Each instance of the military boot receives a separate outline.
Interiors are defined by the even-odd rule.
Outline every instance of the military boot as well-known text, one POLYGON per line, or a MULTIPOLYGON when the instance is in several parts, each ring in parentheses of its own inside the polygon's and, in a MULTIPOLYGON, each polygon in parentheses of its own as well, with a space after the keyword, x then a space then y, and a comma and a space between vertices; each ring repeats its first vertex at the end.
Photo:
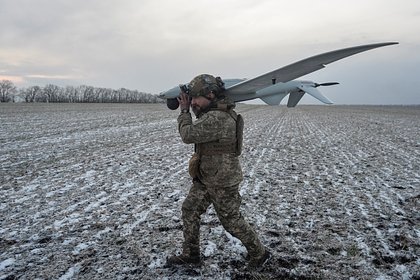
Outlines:
POLYGON ((269 261, 271 257, 271 254, 266 248, 264 252, 261 256, 255 257, 250 257, 250 262, 249 260, 248 268, 252 270, 256 270, 260 269, 269 261))
POLYGON ((201 261, 200 256, 199 254, 195 254, 189 255, 183 253, 183 254, 178 255, 174 255, 167 258, 166 266, 168 267, 170 266, 179 265, 183 265, 192 264, 196 265, 200 264, 201 261))

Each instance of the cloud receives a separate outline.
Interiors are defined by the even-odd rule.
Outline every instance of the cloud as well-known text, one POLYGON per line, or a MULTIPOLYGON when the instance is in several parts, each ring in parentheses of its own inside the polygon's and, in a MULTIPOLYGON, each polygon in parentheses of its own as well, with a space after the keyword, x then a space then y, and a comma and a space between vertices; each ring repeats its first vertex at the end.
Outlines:
MULTIPOLYGON (((407 57, 419 57, 416 50, 420 44, 418 34, 420 30, 420 1, 406 0, 403 5, 397 0, 356 0, 349 2, 327 0, 321 1, 300 0, 287 2, 274 0, 259 1, 253 0, 234 1, 208 0, 196 1, 144 0, 140 1, 130 0, 89 0, 37 0, 37 6, 30 0, 2 1, 0 16, 0 67, 4 75, 19 77, 28 83, 41 82, 79 83, 118 88, 122 87, 157 93, 182 82, 188 81, 198 73, 208 72, 228 78, 250 78, 307 57, 327 51, 357 45, 387 41, 400 41, 401 45, 385 52, 373 51, 361 58, 368 59, 377 55, 391 64, 391 59, 401 60, 400 52, 407 52, 407 57), (416 47, 406 49, 406 44, 416 47)), ((348 59, 342 71, 354 71, 348 59)), ((375 75, 375 71, 370 71, 369 75, 375 75)))
POLYGON ((0 81, 4 80, 8 80, 14 83, 14 84, 18 84, 23 83, 24 79, 20 76, 14 76, 0 75, 0 81))

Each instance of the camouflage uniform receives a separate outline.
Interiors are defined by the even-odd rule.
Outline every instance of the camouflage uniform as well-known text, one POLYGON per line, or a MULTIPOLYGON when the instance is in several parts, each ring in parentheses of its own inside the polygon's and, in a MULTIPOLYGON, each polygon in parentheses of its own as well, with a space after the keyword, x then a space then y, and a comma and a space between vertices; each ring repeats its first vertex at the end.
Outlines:
MULTIPOLYGON (((238 156, 233 153, 206 153, 209 147, 219 144, 226 147, 236 142, 236 122, 233 117, 237 115, 232 109, 228 110, 212 109, 206 113, 199 115, 197 120, 193 122, 190 113, 182 113, 178 118, 178 128, 183 142, 190 144, 194 143, 196 151, 200 156, 200 165, 198 178, 194 178, 192 187, 182 206, 182 215, 184 239, 183 250, 183 255, 190 255, 199 256, 199 239, 200 217, 212 203, 224 228, 231 234, 240 240, 246 248, 251 258, 259 258, 264 254, 265 250, 253 228, 246 222, 240 212, 241 197, 239 193, 239 184, 243 178, 242 172, 238 156)), ((218 103, 224 103, 234 109, 234 103, 226 99, 218 103)))

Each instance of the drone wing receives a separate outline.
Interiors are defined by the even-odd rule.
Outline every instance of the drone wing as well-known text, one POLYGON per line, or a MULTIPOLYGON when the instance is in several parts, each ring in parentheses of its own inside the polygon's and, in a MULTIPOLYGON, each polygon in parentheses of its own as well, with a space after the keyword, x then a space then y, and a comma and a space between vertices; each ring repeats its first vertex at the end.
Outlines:
POLYGON ((352 55, 372 49, 390 45, 398 44, 398 42, 384 42, 386 43, 381 43, 365 45, 341 49, 313 56, 291 64, 260 76, 236 84, 228 88, 226 94, 231 95, 251 94, 263 88, 270 86, 275 83, 280 82, 287 82, 325 67, 325 65, 352 55))

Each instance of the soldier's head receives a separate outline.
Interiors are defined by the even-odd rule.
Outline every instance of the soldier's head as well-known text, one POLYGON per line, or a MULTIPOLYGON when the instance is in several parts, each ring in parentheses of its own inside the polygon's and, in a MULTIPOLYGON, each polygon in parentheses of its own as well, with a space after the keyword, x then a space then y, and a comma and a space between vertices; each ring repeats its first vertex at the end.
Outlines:
POLYGON ((221 78, 206 74, 201 74, 193 79, 189 84, 188 88, 189 90, 189 95, 192 99, 191 102, 191 106, 194 113, 197 117, 201 112, 207 111, 213 102, 222 96, 225 89, 224 84, 221 78))

